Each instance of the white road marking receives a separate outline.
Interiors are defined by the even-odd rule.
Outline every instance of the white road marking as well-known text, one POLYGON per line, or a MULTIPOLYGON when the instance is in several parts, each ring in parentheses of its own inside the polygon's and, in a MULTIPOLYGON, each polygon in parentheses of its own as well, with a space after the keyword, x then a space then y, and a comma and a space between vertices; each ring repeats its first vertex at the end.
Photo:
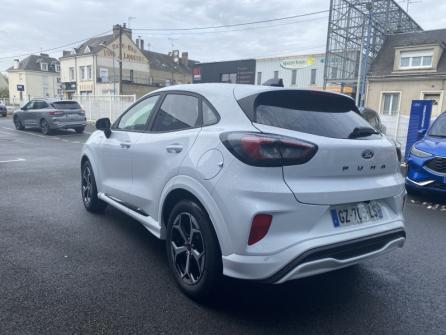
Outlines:
POLYGON ((26 160, 22 158, 17 158, 19 159, 8 160, 0 161, 0 163, 6 163, 17 162, 21 162, 26 161, 26 160))
MULTIPOLYGON (((58 140, 67 143, 79 144, 83 144, 86 142, 75 141, 71 141, 64 138, 59 137, 55 137, 38 134, 28 132, 20 131, 17 130, 12 128, 5 127, 1 127, 1 128, 18 132, 18 133, 30 135, 35 136, 42 138, 53 140, 58 140)), ((10 133, 4 132, 0 132, 0 133, 8 135, 12 134, 10 133)), ((73 135, 68 134, 63 136, 74 136, 77 134, 71 134, 73 135)), ((72 137, 67 137, 70 138, 72 137)))

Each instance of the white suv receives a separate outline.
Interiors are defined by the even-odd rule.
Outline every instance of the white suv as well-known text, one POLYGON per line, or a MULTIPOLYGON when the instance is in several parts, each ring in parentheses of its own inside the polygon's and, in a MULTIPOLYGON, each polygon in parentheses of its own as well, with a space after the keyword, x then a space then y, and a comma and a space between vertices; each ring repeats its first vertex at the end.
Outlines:
POLYGON ((96 126, 99 130, 92 134, 83 149, 81 165, 82 171, 82 199, 87 210, 97 212, 110 205, 126 213, 143 224, 154 236, 165 240, 169 264, 181 289, 196 300, 209 297, 223 275, 237 278, 277 283, 342 268, 402 246, 406 240, 402 211, 405 197, 404 180, 401 174, 395 146, 362 119, 352 99, 346 96, 327 92, 244 85, 218 84, 200 84, 168 87, 148 94, 129 108, 111 125, 109 119, 99 119, 96 126))

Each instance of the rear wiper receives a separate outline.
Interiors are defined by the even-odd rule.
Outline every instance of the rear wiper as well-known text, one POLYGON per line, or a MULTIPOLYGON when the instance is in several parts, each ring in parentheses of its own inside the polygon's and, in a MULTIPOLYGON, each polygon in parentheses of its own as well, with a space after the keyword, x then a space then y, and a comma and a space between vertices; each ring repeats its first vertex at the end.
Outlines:
POLYGON ((368 127, 357 127, 349 134, 348 138, 351 139, 365 137, 370 136, 376 134, 380 134, 379 132, 372 128, 368 127))

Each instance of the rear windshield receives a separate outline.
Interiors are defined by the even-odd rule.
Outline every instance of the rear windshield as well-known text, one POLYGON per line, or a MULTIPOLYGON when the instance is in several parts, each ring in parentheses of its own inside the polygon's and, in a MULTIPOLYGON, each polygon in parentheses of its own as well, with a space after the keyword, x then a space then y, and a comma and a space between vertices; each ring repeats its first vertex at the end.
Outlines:
POLYGON ((53 102, 52 105, 54 108, 59 109, 72 110, 77 109, 81 109, 81 107, 78 102, 74 101, 60 101, 58 102, 53 102))
POLYGON ((379 137, 367 121, 363 119, 357 111, 354 101, 349 98, 329 93, 314 91, 309 91, 285 90, 283 91, 272 91, 241 99, 239 103, 245 113, 252 122, 296 131, 305 133, 327 137, 344 139, 365 137, 368 139, 379 137))

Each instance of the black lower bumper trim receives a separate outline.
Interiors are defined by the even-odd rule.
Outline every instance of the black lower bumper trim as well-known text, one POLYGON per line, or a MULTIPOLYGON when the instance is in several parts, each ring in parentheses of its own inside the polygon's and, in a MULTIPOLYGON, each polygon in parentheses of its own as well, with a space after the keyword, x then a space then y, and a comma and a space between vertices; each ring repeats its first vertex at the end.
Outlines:
POLYGON ((382 233, 338 243, 315 248, 305 252, 293 260, 280 270, 270 277, 262 280, 260 282, 269 283, 274 283, 278 281, 299 265, 326 258, 331 258, 339 260, 343 260, 367 254, 381 249, 390 242, 402 238, 406 238, 406 232, 402 229, 397 229, 382 233))

